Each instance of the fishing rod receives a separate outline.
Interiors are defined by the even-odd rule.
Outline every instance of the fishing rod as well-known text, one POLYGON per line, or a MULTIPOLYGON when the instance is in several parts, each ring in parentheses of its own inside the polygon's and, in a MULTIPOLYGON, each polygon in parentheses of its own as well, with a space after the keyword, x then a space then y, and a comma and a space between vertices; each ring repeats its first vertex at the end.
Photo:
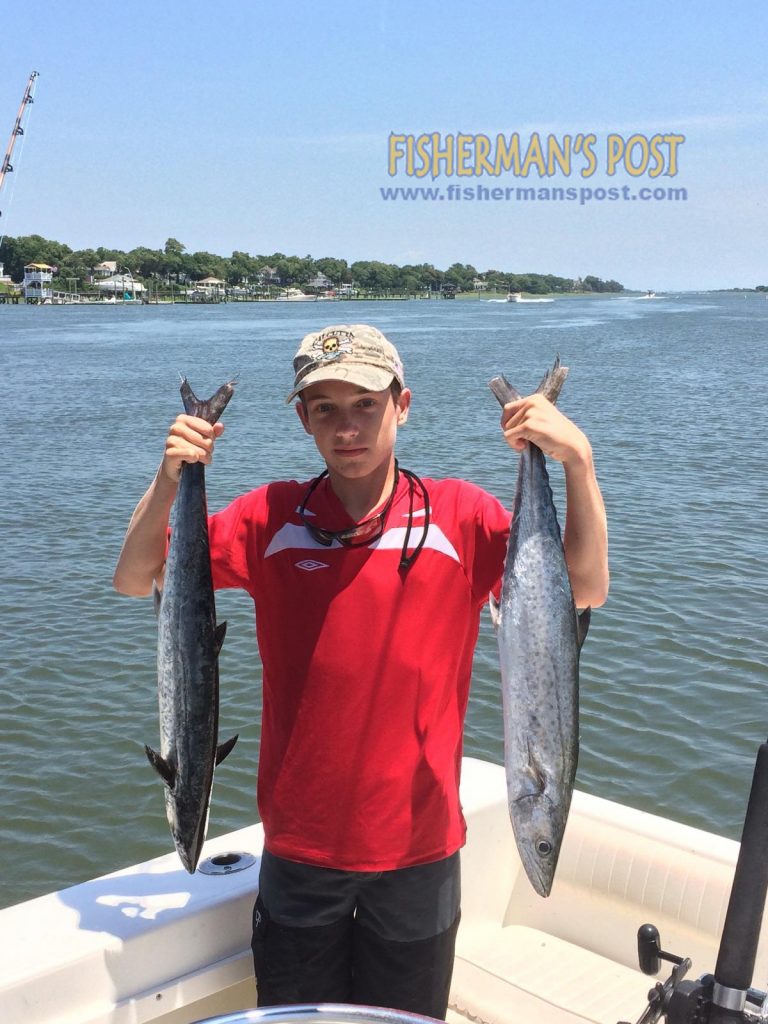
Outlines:
POLYGON ((18 138, 24 136, 24 127, 23 123, 29 107, 34 101, 34 96, 36 81, 40 74, 34 70, 30 75, 9 140, 7 148, 0 167, 0 192, 1 192, 6 175, 14 170, 13 164, 11 162, 15 145, 18 138))
POLYGON ((663 983, 657 983, 649 995, 649 1003, 636 1024, 654 1024, 662 1018, 669 1024, 745 1024, 768 1020, 768 993, 751 988, 768 886, 768 741, 758 749, 739 851, 714 974, 704 974, 697 981, 683 980, 693 964, 691 960, 661 950, 658 928, 651 924, 642 925, 638 933, 638 956, 641 970, 648 975, 659 973, 662 959, 674 964, 670 977, 663 983))

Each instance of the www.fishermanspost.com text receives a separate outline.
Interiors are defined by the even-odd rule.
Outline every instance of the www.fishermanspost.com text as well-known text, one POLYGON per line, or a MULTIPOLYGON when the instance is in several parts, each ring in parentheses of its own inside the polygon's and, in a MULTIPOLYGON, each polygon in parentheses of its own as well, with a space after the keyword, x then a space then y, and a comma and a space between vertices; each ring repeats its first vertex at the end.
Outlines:
POLYGON ((634 188, 628 185, 604 187, 571 186, 567 187, 537 187, 466 185, 450 184, 444 187, 432 186, 392 186, 379 188, 381 198, 386 201, 506 202, 575 202, 581 205, 596 202, 621 202, 625 201, 658 202, 684 202, 688 200, 688 189, 681 187, 665 187, 661 186, 634 188))

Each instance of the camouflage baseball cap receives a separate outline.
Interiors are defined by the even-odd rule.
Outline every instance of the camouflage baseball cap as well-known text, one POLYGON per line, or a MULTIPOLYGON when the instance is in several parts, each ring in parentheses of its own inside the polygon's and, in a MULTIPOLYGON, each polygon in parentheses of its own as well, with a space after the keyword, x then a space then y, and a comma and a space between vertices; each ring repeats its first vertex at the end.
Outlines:
POLYGON ((395 347, 376 328, 362 324, 331 326, 304 337, 293 361, 295 375, 294 386, 286 401, 291 402, 303 389, 316 382, 326 380, 344 380, 372 391, 384 391, 395 378, 404 387, 404 375, 402 363, 395 347))

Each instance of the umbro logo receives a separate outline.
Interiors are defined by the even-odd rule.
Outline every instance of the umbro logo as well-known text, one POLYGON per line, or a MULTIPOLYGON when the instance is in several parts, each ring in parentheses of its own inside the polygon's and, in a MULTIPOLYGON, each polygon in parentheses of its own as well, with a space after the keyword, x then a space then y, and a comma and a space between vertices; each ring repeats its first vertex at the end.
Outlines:
POLYGON ((309 572, 319 569, 329 567, 327 563, 325 563, 311 559, 306 559, 296 563, 296 567, 309 572))

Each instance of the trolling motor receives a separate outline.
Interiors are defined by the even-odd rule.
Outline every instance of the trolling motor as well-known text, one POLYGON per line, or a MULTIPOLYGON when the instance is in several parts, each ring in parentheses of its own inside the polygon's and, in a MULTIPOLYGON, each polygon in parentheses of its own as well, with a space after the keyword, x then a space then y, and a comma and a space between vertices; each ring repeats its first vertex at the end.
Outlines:
POLYGON ((661 950, 658 928, 647 923, 638 930, 638 957, 641 970, 650 975, 659 972, 662 959, 674 964, 670 977, 663 983, 657 983, 649 994, 649 1003, 636 1024, 655 1024, 662 1016, 668 1024, 744 1024, 768 1020, 768 994, 750 988, 754 968, 768 885, 768 742, 759 745, 737 862, 714 974, 705 974, 696 981, 684 980, 692 961, 661 950))

